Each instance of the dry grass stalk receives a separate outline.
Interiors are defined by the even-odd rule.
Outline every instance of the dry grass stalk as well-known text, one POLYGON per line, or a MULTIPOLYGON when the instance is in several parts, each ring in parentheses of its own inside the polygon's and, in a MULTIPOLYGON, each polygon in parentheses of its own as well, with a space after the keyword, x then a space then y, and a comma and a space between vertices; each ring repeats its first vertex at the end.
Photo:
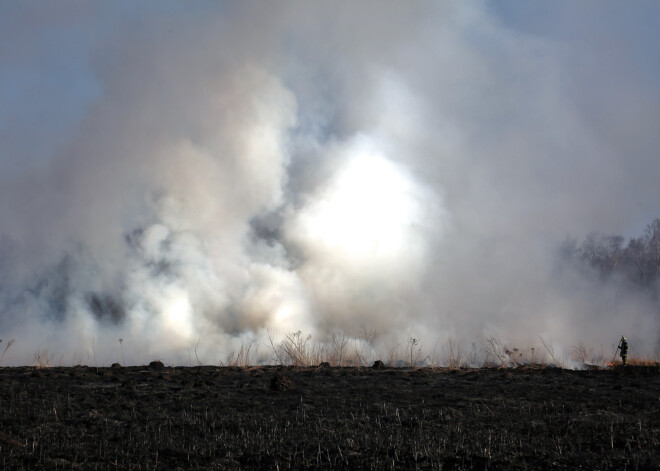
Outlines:
POLYGON ((225 362, 220 364, 225 364, 229 366, 236 366, 245 368, 254 364, 253 357, 257 357, 258 343, 254 337, 241 342, 238 352, 232 351, 228 354, 225 362))
POLYGON ((494 364, 500 367, 507 367, 509 360, 509 356, 506 352, 507 350, 499 338, 492 336, 487 338, 484 345, 484 349, 486 354, 486 365, 491 366, 494 364))
POLYGON ((642 357, 640 358, 633 358, 627 359, 627 365, 634 366, 653 366, 660 367, 660 360, 647 357, 642 357))
MULTIPOLYGON (((4 357, 9 348, 14 344, 15 340, 16 339, 10 339, 7 343, 2 353, 1 355, 0 353, 0 364, 1 364, 4 357)), ((2 342, 1 338, 0 341, 1 342, 2 342)))
POLYGON ((550 356, 554 364, 560 368, 564 368, 564 364, 562 360, 558 356, 554 349, 554 347, 551 338, 549 337, 548 341, 545 341, 539 334, 539 338, 547 352, 550 356))
POLYGON ((345 360, 346 354, 346 350, 349 340, 348 336, 346 334, 339 332, 333 332, 331 340, 332 344, 332 353, 333 357, 331 362, 329 362, 333 365, 340 366, 343 364, 342 361, 345 360))
POLYGON ((446 365, 450 368, 462 368, 464 359, 464 354, 463 349, 459 342, 456 341, 451 338, 449 338, 447 342, 446 349, 446 356, 447 360, 446 365))
POLYGON ((419 344, 419 339, 413 338, 411 337, 408 342, 407 351, 406 351, 408 366, 411 368, 418 364, 421 356, 421 347, 419 344))
POLYGON ((199 366, 203 366, 202 362, 199 359, 197 351, 201 340, 199 337, 194 347, 194 352, 198 367, 199 366))
POLYGON ((309 366, 313 364, 314 360, 318 360, 320 351, 319 349, 313 349, 308 345, 312 337, 311 334, 304 337, 301 331, 286 334, 284 340, 278 343, 275 342, 273 332, 268 332, 269 339, 274 356, 274 358, 279 364, 297 366, 309 366))
POLYGON ((577 346, 571 346, 571 358, 576 362, 582 366, 586 365, 588 362, 588 357, 587 350, 583 343, 580 342, 577 346))
POLYGON ((38 369, 42 369, 51 367, 54 361, 55 355, 51 353, 45 348, 44 348, 37 351, 33 356, 33 365, 38 369))

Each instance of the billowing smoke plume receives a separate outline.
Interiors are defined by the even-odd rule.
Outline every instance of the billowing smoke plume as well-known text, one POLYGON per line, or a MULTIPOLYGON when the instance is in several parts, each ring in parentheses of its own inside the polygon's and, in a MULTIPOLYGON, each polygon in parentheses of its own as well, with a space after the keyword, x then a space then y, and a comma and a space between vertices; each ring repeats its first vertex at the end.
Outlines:
POLYGON ((451 338, 474 343, 493 335, 520 347, 538 343, 539 334, 566 347, 580 343, 607 349, 624 333, 638 352, 652 352, 658 341, 658 303, 649 296, 587 279, 580 270, 557 266, 557 248, 567 234, 583 237, 592 230, 633 236, 656 216, 660 197, 658 147, 658 45, 647 4, 629 8, 611 2, 608 9, 556 3, 549 12, 436 1, 339 4, 292 2, 283 4, 221 3, 5 4, 0 12, 0 338, 17 340, 4 362, 26 364, 39 349, 57 353, 63 364, 117 361, 120 337, 129 363, 142 363, 156 358, 186 364, 194 347, 200 361, 215 363, 247 338, 258 338, 267 349, 267 337, 300 330, 323 342, 336 330, 357 338, 367 328, 383 346, 418 337, 427 348, 451 338))

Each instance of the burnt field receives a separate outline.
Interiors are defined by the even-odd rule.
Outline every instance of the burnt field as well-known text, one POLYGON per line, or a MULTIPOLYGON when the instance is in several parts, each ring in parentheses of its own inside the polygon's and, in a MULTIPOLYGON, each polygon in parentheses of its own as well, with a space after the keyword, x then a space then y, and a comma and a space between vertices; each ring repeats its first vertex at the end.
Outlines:
POLYGON ((255 367, 251 368, 211 367, 160 368, 156 365, 151 367, 102 368, 0 368, 0 469, 264 469, 498 469, 581 468, 590 469, 657 469, 660 465, 660 376, 656 367, 595 371, 576 371, 553 368, 483 369, 407 369, 255 367))

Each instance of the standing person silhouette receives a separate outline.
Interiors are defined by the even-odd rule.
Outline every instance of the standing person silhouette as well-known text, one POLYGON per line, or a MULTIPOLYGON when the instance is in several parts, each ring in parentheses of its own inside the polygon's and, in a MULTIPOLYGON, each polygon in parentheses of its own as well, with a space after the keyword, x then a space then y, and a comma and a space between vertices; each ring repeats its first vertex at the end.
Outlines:
POLYGON ((616 348, 620 350, 620 355, 624 368, 627 364, 628 345, 626 338, 622 336, 618 347, 616 348))

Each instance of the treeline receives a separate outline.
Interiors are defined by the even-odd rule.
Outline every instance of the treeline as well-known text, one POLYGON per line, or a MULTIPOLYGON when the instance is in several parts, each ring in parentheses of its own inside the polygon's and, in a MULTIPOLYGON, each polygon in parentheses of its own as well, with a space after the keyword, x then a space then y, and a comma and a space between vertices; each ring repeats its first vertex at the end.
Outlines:
POLYGON ((612 280, 632 285, 650 293, 657 299, 660 294, 660 219, 656 219, 648 225, 641 236, 627 240, 621 236, 603 235, 596 233, 589 234, 582 243, 578 243, 577 239, 569 238, 562 244, 561 250, 562 258, 594 272, 604 280, 612 280))

